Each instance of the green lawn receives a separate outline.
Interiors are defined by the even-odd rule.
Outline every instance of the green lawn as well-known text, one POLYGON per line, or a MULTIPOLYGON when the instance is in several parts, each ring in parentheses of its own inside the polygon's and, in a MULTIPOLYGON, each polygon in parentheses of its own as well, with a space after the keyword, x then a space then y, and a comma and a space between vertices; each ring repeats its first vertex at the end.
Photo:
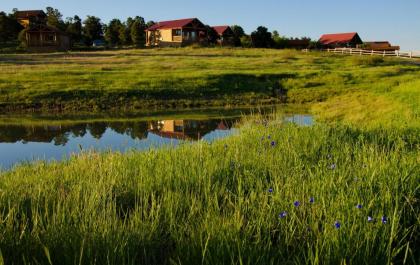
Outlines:
MULTIPOLYGON (((254 116, 245 117, 239 134, 212 144, 201 142, 176 148, 126 153, 84 153, 73 157, 68 161, 19 166, 9 171, 0 173, 0 250, 5 264, 300 264, 420 264, 420 184, 419 67, 407 61, 382 60, 369 57, 334 56, 286 51, 201 49, 170 49, 97 53, 101 67, 93 63, 93 54, 84 59, 80 54, 67 60, 79 62, 63 64, 65 74, 72 71, 94 75, 88 82, 64 75, 54 78, 45 74, 31 78, 19 74, 15 80, 5 80, 5 71, 25 72, 42 71, 49 73, 52 65, 41 64, 28 67, 30 57, 38 58, 53 57, 56 64, 62 55, 16 55, 28 58, 19 71, 16 62, 2 70, 2 86, 13 82, 26 87, 35 94, 60 90, 58 84, 70 91, 78 85, 87 90, 99 91, 99 99, 112 90, 142 90, 135 86, 142 82, 156 83, 155 92, 163 84, 173 84, 170 90, 186 97, 204 89, 215 90, 219 96, 228 98, 239 91, 237 97, 269 95, 270 89, 264 86, 273 81, 288 90, 289 102, 308 102, 318 122, 312 127, 302 127, 283 123, 281 111, 268 117, 254 116), (252 77, 246 82, 236 79, 240 86, 216 88, 223 83, 208 77, 231 74, 252 77), (151 65, 172 66, 171 71, 158 71, 151 65), (31 80, 43 77, 50 86, 45 87, 31 80), (103 84, 103 90, 97 90, 97 83, 103 84), (103 72, 100 67, 112 69, 103 72)), ((26 93, 22 90, 8 96, 15 98, 26 93)))
POLYGON ((185 48, 179 49, 130 50, 93 52, 78 52, 50 54, 34 54, 0 55, 0 107, 5 110, 65 110, 81 111, 120 109, 130 110, 147 109, 152 107, 163 108, 171 107, 226 106, 269 104, 280 102, 276 92, 280 87, 288 90, 288 103, 295 103, 324 101, 333 96, 355 91, 371 91, 372 83, 380 81, 382 89, 412 80, 420 74, 420 67, 407 61, 383 60, 379 57, 365 57, 333 56, 328 54, 312 53, 307 54, 298 51, 253 49, 222 49, 212 48, 202 49, 185 48))

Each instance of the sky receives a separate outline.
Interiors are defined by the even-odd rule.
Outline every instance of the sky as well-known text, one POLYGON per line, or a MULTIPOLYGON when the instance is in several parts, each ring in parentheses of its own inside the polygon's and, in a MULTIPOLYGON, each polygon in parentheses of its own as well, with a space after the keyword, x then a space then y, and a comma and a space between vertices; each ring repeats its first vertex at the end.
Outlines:
POLYGON ((261 0, 257 1, 243 0, 213 0, 209 1, 197 0, 146 0, 121 0, 115 1, 105 0, 1 0, 0 10, 10 13, 14 7, 20 10, 35 9, 44 9, 49 6, 59 9, 64 17, 78 15, 83 18, 87 15, 94 15, 100 17, 105 23, 114 18, 124 20, 128 17, 141 16, 148 20, 156 21, 196 17, 206 24, 213 25, 241 25, 248 34, 261 25, 266 26, 270 31, 277 30, 282 35, 290 37, 301 37, 306 36, 317 40, 323 33, 358 32, 364 41, 389 41, 393 44, 398 45, 405 51, 420 51, 420 0, 355 0, 351 1, 329 0, 261 0))

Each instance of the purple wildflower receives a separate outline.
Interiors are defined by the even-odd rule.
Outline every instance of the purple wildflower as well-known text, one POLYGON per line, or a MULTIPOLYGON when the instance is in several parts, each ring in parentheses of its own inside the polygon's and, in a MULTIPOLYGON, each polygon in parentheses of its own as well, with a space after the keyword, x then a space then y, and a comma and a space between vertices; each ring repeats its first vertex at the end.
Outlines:
POLYGON ((294 204, 295 207, 298 207, 302 204, 298 201, 295 201, 294 204))
POLYGON ((311 197, 309 201, 309 202, 313 204, 315 201, 314 197, 311 197))
POLYGON ((283 219, 284 218, 287 216, 287 211, 284 211, 279 214, 279 218, 283 219))
POLYGON ((273 188, 269 188, 268 191, 270 193, 274 192, 273 191, 273 188))
POLYGON ((356 206, 357 209, 362 209, 364 207, 360 204, 359 204, 357 205, 356 206))
POLYGON ((381 220, 383 224, 387 224, 388 220, 389 219, 385 216, 382 216, 381 220))
POLYGON ((271 145, 273 148, 276 144, 276 142, 274 141, 273 142, 272 140, 271 145))
POLYGON ((341 227, 341 223, 339 221, 335 221, 334 225, 336 229, 340 229, 341 227))
POLYGON ((374 218, 370 216, 368 216, 368 222, 373 222, 374 220, 374 218))

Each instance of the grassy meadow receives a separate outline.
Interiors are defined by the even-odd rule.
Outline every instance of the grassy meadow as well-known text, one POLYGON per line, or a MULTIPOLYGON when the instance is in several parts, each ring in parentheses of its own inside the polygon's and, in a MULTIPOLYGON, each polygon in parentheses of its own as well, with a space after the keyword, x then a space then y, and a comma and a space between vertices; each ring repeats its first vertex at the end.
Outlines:
POLYGON ((238 134, 211 144, 202 142, 144 152, 132 151, 126 154, 85 152, 62 162, 24 164, 0 173, 0 263, 11 264, 296 264, 420 264, 420 123, 420 95, 419 66, 406 61, 368 57, 333 56, 317 53, 307 54, 291 51, 225 49, 166 49, 156 50, 105 52, 88 54, 1 55, 0 88, 3 107, 8 104, 25 108, 44 97, 46 107, 59 99, 69 110, 78 104, 76 98, 92 94, 98 98, 84 101, 88 106, 101 108, 101 104, 122 97, 121 102, 162 102, 159 93, 175 93, 184 103, 233 104, 237 101, 246 104, 276 100, 272 92, 279 87, 287 90, 287 101, 294 103, 307 103, 317 120, 314 126, 303 127, 284 122, 280 111, 267 116, 257 114, 244 117, 238 134))
POLYGON ((82 111, 124 110, 131 111, 154 108, 173 108, 272 104, 284 101, 291 103, 320 102, 336 95, 351 92, 371 92, 372 83, 380 81, 381 85, 376 90, 384 90, 415 78, 420 74, 420 67, 407 61, 397 61, 378 57, 336 56, 318 53, 305 54, 299 51, 252 49, 183 48, 179 49, 128 50, 93 52, 78 52, 47 54, 0 54, 0 109, 10 112, 23 111, 82 111), (287 98, 279 98, 278 91, 287 91, 287 98))

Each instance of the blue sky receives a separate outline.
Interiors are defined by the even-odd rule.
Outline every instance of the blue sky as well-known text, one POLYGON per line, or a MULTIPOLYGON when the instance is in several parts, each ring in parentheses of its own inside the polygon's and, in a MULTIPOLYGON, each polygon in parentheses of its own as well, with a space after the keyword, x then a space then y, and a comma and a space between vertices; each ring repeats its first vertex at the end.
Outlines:
POLYGON ((103 0, 1 0, 0 9, 9 12, 15 7, 21 10, 28 9, 43 9, 48 5, 59 9, 65 17, 72 16, 76 14, 82 17, 89 15, 97 15, 105 22, 113 18, 125 19, 129 16, 141 15, 147 20, 165 20, 182 18, 197 17, 205 23, 212 25, 237 24, 243 26, 247 32, 252 32, 258 25, 264 25, 271 30, 278 30, 283 35, 294 37, 307 36, 317 40, 322 33, 347 32, 358 31, 364 41, 383 40, 388 40, 397 45, 401 46, 403 50, 420 50, 420 0, 357 0, 349 1, 327 0, 262 0, 258 1, 242 0, 213 0, 209 1, 191 0, 161 0, 157 1, 149 0, 121 0, 117 1, 103 0))

